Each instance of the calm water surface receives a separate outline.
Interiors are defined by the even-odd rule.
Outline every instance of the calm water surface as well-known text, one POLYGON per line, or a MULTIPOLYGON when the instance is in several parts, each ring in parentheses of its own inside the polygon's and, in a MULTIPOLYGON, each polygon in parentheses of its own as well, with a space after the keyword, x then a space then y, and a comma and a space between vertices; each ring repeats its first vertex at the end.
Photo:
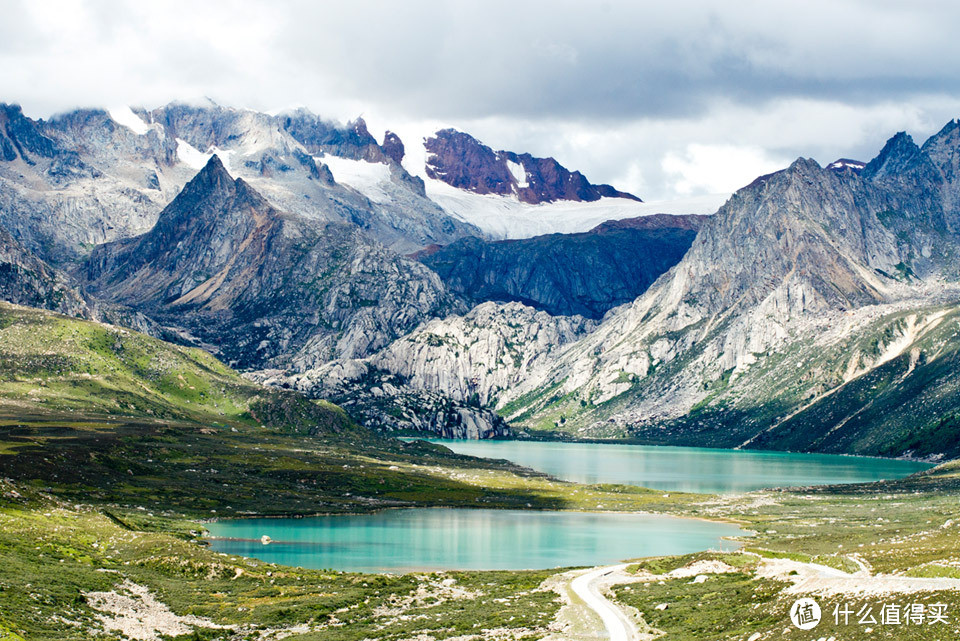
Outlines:
POLYGON ((207 525, 213 538, 210 543, 213 550, 256 558, 266 561, 311 568, 356 571, 406 571, 426 569, 537 569, 579 565, 597 565, 643 556, 687 553, 707 549, 734 549, 737 545, 720 539, 744 533, 735 525, 652 515, 471 509, 416 508, 385 511, 377 514, 268 519, 247 519, 215 522, 207 525), (265 546, 259 540, 265 534, 275 541, 265 546))
MULTIPOLYGON (((402 509, 373 514, 284 519, 255 519, 216 522, 209 525, 213 550, 310 568, 356 571, 406 571, 428 569, 535 569, 579 565, 600 565, 634 557, 687 553, 711 548, 728 549, 736 546, 720 539, 743 533, 735 525, 648 515, 472 509, 402 509), (262 545, 261 536, 268 535, 275 543, 262 545)), ((857 457, 608 444, 503 441, 463 441, 435 440, 462 454, 510 460, 567 480, 589 483, 606 482, 640 485, 666 491, 729 493, 768 487, 858 482, 899 478, 930 466, 920 463, 857 457)))
POLYGON ((613 444, 516 441, 481 441, 429 439, 462 454, 508 460, 546 473, 559 478, 582 483, 620 483, 643 486, 661 490, 709 493, 733 493, 765 488, 863 482, 899 478, 929 468, 929 464, 908 461, 833 455, 613 444))

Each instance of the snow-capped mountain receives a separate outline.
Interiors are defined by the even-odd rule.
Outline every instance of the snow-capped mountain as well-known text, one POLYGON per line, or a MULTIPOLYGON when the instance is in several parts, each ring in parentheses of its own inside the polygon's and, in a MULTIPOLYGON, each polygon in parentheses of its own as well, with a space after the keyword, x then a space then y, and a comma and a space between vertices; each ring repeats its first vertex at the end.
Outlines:
POLYGON ((214 153, 234 177, 242 177, 278 207, 323 222, 345 222, 362 228, 371 238, 404 253, 431 243, 447 243, 467 235, 480 234, 478 229, 451 216, 423 194, 423 185, 382 151, 361 120, 341 126, 304 111, 275 115, 206 104, 173 103, 153 110, 123 108, 75 110, 44 121, 27 118, 16 105, 0 107, 0 224, 28 249, 53 262, 71 261, 85 255, 93 245, 149 231, 159 214, 214 153), (350 186, 337 183, 323 159, 348 159, 364 159, 383 176, 381 190, 390 192, 390 197, 371 199, 350 186))
POLYGON ((502 150, 495 151, 467 133, 448 128, 440 130, 424 141, 426 156, 425 171, 428 177, 441 181, 451 186, 478 194, 513 195, 523 203, 536 204, 561 200, 581 202, 592 202, 604 197, 641 201, 637 196, 617 190, 610 185, 590 183, 582 173, 568 170, 552 158, 537 158, 527 153, 523 154, 502 150))
MULTIPOLYGON (((568 234, 586 232, 609 220, 621 220, 656 214, 686 214, 709 215, 715 213, 731 194, 726 193, 695 196, 672 200, 644 202, 632 195, 621 192, 608 185, 593 185, 580 172, 568 170, 551 158, 537 158, 527 154, 493 150, 467 134, 449 128, 430 133, 409 133, 410 140, 401 141, 398 135, 388 131, 384 144, 392 144, 406 171, 423 182, 425 194, 453 217, 478 228, 492 239, 520 239, 554 233, 568 234)), ((383 199, 391 188, 382 167, 360 160, 347 162, 336 160, 330 166, 336 180, 358 190, 372 200, 383 199)))
POLYGON ((0 111, 0 297, 128 325, 203 345, 244 368, 284 368, 259 376, 319 396, 330 394, 382 429, 421 429, 462 436, 494 436, 508 429, 494 410, 520 427, 602 435, 630 435, 661 442, 899 454, 932 448, 943 414, 957 410, 960 309, 960 123, 953 121, 919 148, 905 133, 895 135, 869 164, 843 158, 825 167, 805 158, 734 193, 670 204, 646 203, 543 158, 492 150, 467 135, 447 130, 406 140, 388 131, 379 143, 361 119, 340 126, 303 110, 272 115, 211 105, 172 104, 156 109, 77 110, 45 121, 28 118, 14 105, 0 111), (710 213, 714 216, 649 216, 655 213, 710 213))

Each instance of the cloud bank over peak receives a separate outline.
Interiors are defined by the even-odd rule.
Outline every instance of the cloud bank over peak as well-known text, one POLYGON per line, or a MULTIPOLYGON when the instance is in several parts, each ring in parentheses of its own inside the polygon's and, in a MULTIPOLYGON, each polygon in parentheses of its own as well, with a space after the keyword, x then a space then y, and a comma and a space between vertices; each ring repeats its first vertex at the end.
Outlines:
POLYGON ((692 0, 680 3, 606 2, 593 5, 564 1, 515 3, 498 1, 317 3, 298 0, 199 2, 21 2, 6 2, 0 30, 0 100, 22 103, 28 115, 42 116, 78 106, 125 104, 155 106, 175 99, 208 96, 221 103, 268 111, 301 104, 328 117, 346 120, 363 113, 375 134, 439 121, 471 132, 491 146, 553 156, 598 182, 607 182, 650 199, 737 188, 749 171, 783 165, 801 154, 826 163, 840 156, 869 158, 892 132, 905 129, 921 138, 960 113, 960 67, 944 63, 960 56, 960 43, 951 29, 960 19, 960 6, 863 0, 717 3, 692 0))

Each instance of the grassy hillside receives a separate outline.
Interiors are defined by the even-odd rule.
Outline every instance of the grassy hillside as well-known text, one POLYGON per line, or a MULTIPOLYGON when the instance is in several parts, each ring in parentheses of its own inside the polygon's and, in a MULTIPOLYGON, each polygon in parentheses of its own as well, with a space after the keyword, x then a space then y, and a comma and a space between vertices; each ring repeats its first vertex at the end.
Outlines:
MULTIPOLYGON (((739 571, 694 585, 688 576, 615 589, 619 599, 638 608, 646 621, 678 638, 776 637, 785 627, 786 613, 795 596, 757 573, 757 558, 782 557, 852 569, 865 562, 878 573, 959 577, 957 496, 960 492, 960 463, 950 463, 901 481, 828 488, 808 488, 714 497, 657 492, 626 486, 585 486, 559 482, 505 463, 458 456, 439 446, 382 439, 356 426, 339 408, 256 386, 202 352, 181 348, 123 330, 3 305, 0 340, 3 368, 0 380, 0 539, 0 641, 114 639, 141 626, 173 639, 297 639, 335 641, 426 639, 541 639, 562 620, 558 594, 548 588, 556 571, 504 572, 428 572, 393 575, 356 574, 286 567, 209 551, 200 541, 201 517, 365 511, 391 506, 442 505, 644 511, 737 521, 752 531, 747 554, 718 557, 739 571)), ((706 554, 641 562, 638 567, 658 573, 712 556, 706 554)), ((926 594, 956 610, 960 605, 955 591, 926 594)), ((895 628, 885 638, 921 639, 909 628, 895 628)))
MULTIPOLYGON (((43 311, 0 303, 0 416, 71 416, 175 420, 209 424, 255 426, 260 424, 256 410, 287 400, 249 382, 202 350, 177 346, 122 328, 61 316, 43 311)), ((316 425, 298 425, 313 431, 336 431, 349 428, 351 423, 344 414, 333 406, 315 408, 302 403, 298 408, 316 420, 316 425)), ((266 412, 267 418, 277 418, 272 411, 266 412)))
POLYGON ((405 639, 427 629, 438 639, 485 631, 516 631, 515 638, 541 637, 559 605, 554 594, 538 587, 551 572, 422 573, 397 576, 374 576, 290 568, 214 553, 199 544, 200 518, 249 515, 360 512, 395 506, 463 506, 627 510, 659 509, 696 502, 696 496, 617 486, 580 487, 506 464, 458 456, 439 446, 383 439, 357 426, 337 406, 309 401, 294 393, 265 389, 248 382, 204 352, 171 345, 129 331, 24 308, 0 304, 0 564, 0 640, 119 638, 119 630, 137 620, 103 612, 119 599, 170 637, 186 639, 276 639, 291 635, 309 639, 354 641, 364 638, 405 639))
POLYGON ((57 495, 73 500, 115 506, 145 506, 193 517, 362 511, 405 505, 451 505, 558 508, 601 505, 614 509, 632 509, 665 501, 658 493, 634 488, 595 488, 571 496, 570 486, 513 466, 458 456, 441 447, 386 439, 357 426, 339 407, 290 392, 263 388, 246 380, 203 351, 172 345, 131 331, 26 308, 0 304, 0 464, 6 477, 52 489, 57 495))

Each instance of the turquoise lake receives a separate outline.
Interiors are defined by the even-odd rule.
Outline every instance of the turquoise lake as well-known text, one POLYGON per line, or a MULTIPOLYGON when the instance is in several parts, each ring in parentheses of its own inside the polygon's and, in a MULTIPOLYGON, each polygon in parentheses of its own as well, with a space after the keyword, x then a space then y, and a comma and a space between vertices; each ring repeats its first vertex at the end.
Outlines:
POLYGON ((899 460, 833 455, 614 444, 522 441, 492 441, 429 439, 461 454, 508 460, 562 479, 583 483, 619 483, 642 486, 660 490, 706 493, 734 493, 766 488, 865 482, 901 478, 932 466, 926 463, 899 460))
POLYGON ((598 565, 641 556, 688 553, 708 549, 735 549, 737 545, 720 538, 744 533, 736 525, 653 515, 631 514, 472 509, 418 508, 389 510, 373 514, 294 518, 225 520, 206 525, 214 538, 210 540, 212 550, 283 564, 319 569, 374 572, 449 569, 539 569, 579 565, 598 565), (265 534, 275 541, 265 546, 259 539, 265 534))
MULTIPOLYGON (((733 549, 736 545, 721 538, 743 534, 736 525, 651 515, 631 514, 420 508, 389 510, 375 514, 288 518, 227 520, 209 524, 211 549, 277 563, 319 569, 374 572, 449 569, 538 569, 580 565, 599 565, 642 556, 688 553, 708 549, 733 549), (275 541, 267 546, 260 542, 264 534, 275 541)), ((921 463, 859 457, 608 444, 505 441, 465 441, 435 440, 459 453, 508 460, 564 479, 586 483, 626 483, 668 491, 730 493, 773 487, 860 482, 899 478, 931 466, 921 463)))

